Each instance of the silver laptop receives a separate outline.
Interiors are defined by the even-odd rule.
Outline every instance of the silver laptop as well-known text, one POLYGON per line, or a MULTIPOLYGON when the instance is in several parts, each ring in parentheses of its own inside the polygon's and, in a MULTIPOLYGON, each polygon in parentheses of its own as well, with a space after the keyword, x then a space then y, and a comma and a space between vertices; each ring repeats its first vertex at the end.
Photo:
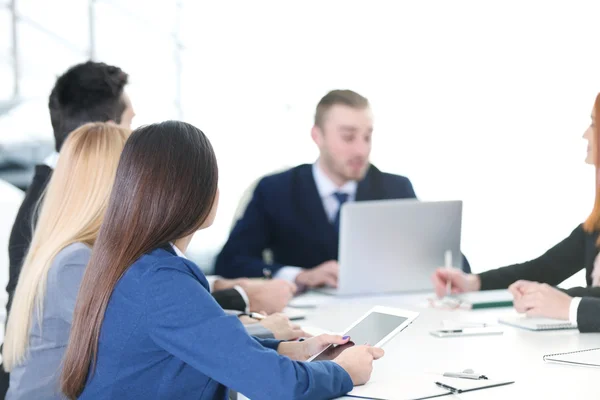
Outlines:
POLYGON ((339 295, 373 294, 399 292, 432 291, 431 275, 436 268, 444 265, 446 251, 451 251, 453 268, 462 268, 462 254, 460 250, 462 207, 462 201, 425 202, 413 199, 383 200, 345 203, 341 209, 340 226, 339 258, 340 270, 337 289, 327 288, 322 290, 327 293, 339 295))

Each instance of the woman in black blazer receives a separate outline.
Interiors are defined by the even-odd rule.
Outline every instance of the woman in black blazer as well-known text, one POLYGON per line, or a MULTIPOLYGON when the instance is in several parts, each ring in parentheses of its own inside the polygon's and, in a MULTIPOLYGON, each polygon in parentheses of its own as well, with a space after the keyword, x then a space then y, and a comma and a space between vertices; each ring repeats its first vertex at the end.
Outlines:
POLYGON ((514 305, 517 311, 528 315, 576 321, 581 331, 600 331, 600 298, 600 282, 600 237, 600 156, 600 131, 596 125, 596 116, 600 114, 600 94, 598 94, 591 115, 592 121, 582 137, 588 141, 586 163, 594 165, 596 170, 596 197, 593 210, 587 220, 581 224, 565 239, 534 260, 487 271, 480 274, 466 274, 459 270, 448 270, 440 267, 432 277, 437 296, 441 297, 445 294, 447 281, 451 283, 453 293, 483 290, 502 289, 508 288, 514 297, 514 305), (577 287, 566 290, 560 290, 554 287, 582 269, 586 270, 587 287, 577 287))

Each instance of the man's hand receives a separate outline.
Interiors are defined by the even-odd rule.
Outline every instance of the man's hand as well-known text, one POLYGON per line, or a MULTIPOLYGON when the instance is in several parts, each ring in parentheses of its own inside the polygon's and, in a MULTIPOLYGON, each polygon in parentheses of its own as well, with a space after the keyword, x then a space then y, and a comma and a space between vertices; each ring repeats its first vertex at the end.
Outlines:
POLYGON ((570 296, 555 288, 546 284, 535 282, 521 280, 514 283, 509 287, 509 291, 513 294, 514 300, 514 306, 517 312, 522 313, 526 313, 528 316, 552 318, 564 320, 569 320, 569 311, 572 298, 570 296))
POLYGON ((271 280, 248 280, 238 285, 243 288, 247 295, 249 300, 249 307, 251 312, 265 312, 271 314, 283 311, 297 290, 296 284, 280 279, 275 279, 271 280))
POLYGON ((299 273, 296 278, 296 283, 310 288, 318 287, 322 286, 337 287, 339 268, 338 261, 332 260, 323 263, 311 269, 306 269, 299 273))

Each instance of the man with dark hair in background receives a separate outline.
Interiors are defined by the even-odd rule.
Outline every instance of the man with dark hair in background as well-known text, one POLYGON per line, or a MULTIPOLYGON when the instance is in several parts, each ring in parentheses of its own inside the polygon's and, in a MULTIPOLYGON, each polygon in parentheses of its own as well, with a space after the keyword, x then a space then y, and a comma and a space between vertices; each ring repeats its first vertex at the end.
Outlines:
MULTIPOLYGON (((70 132, 87 123, 94 122, 112 122, 129 129, 135 115, 129 97, 124 89, 128 82, 128 75, 119 68, 102 63, 90 61, 73 66, 57 79, 49 98, 49 108, 55 141, 55 152, 48 157, 43 164, 36 166, 34 178, 26 193, 25 198, 18 212, 9 240, 9 282, 6 289, 8 293, 7 320, 23 262, 32 238, 32 228, 35 224, 34 210, 50 178, 58 159, 60 150, 70 132)), ((296 291, 295 285, 286 281, 276 279, 264 282, 252 281, 245 279, 230 280, 215 276, 209 276, 211 291, 217 303, 225 309, 248 313, 252 311, 264 311, 270 314, 281 311, 296 291)), ((258 322, 247 328, 251 335, 274 336, 275 330, 286 328, 286 321, 281 317, 276 317, 268 322, 258 322)), ((0 399, 5 397, 9 385, 9 375, 0 367, 0 399)))
POLYGON ((33 212, 47 184, 58 159, 58 155, 63 144, 70 132, 87 122, 106 122, 111 121, 124 127, 130 128, 134 113, 130 100, 124 89, 128 81, 128 75, 119 68, 102 63, 90 61, 73 66, 58 78, 49 98, 49 111, 55 139, 55 152, 48 157, 44 163, 36 166, 34 176, 19 210, 9 238, 9 252, 10 266, 7 290, 9 298, 7 308, 9 312, 23 261, 32 238, 33 212))
MULTIPOLYGON (((57 161, 61 147, 71 131, 88 122, 113 122, 129 129, 135 115, 129 98, 124 89, 128 81, 128 75, 119 68, 103 63, 89 61, 72 67, 57 79, 49 97, 49 111, 55 139, 55 151, 41 164, 36 166, 34 176, 18 212, 9 240, 9 281, 6 289, 8 294, 7 313, 7 320, 23 262, 32 238, 32 228, 35 223, 33 216, 35 208, 49 180, 57 161)), ((9 375, 0 367, 0 395, 3 399, 9 386, 9 375)))

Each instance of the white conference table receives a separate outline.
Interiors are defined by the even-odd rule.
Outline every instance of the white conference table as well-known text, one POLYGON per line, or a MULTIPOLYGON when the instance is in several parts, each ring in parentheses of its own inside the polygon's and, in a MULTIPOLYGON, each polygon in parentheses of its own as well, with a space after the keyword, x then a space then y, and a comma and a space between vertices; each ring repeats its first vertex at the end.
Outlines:
POLYGON ((582 334, 575 330, 532 332, 503 325, 504 335, 440 338, 430 335, 429 331, 442 328, 443 319, 470 322, 497 322, 498 316, 517 315, 513 308, 500 308, 480 310, 444 310, 429 308, 427 300, 432 294, 386 296, 336 297, 313 293, 306 293, 295 302, 318 304, 315 309, 306 309, 307 317, 299 322, 303 325, 339 333, 375 305, 403 308, 420 312, 420 316, 408 327, 384 346, 385 356, 374 363, 374 369, 370 384, 392 384, 394 389, 387 393, 385 399, 404 399, 402 392, 403 385, 408 385, 412 377, 449 371, 458 371, 470 368, 493 379, 515 380, 514 384, 456 395, 446 396, 441 398, 474 399, 600 399, 600 369, 545 363, 541 356, 548 354, 600 347, 600 334, 582 334))

